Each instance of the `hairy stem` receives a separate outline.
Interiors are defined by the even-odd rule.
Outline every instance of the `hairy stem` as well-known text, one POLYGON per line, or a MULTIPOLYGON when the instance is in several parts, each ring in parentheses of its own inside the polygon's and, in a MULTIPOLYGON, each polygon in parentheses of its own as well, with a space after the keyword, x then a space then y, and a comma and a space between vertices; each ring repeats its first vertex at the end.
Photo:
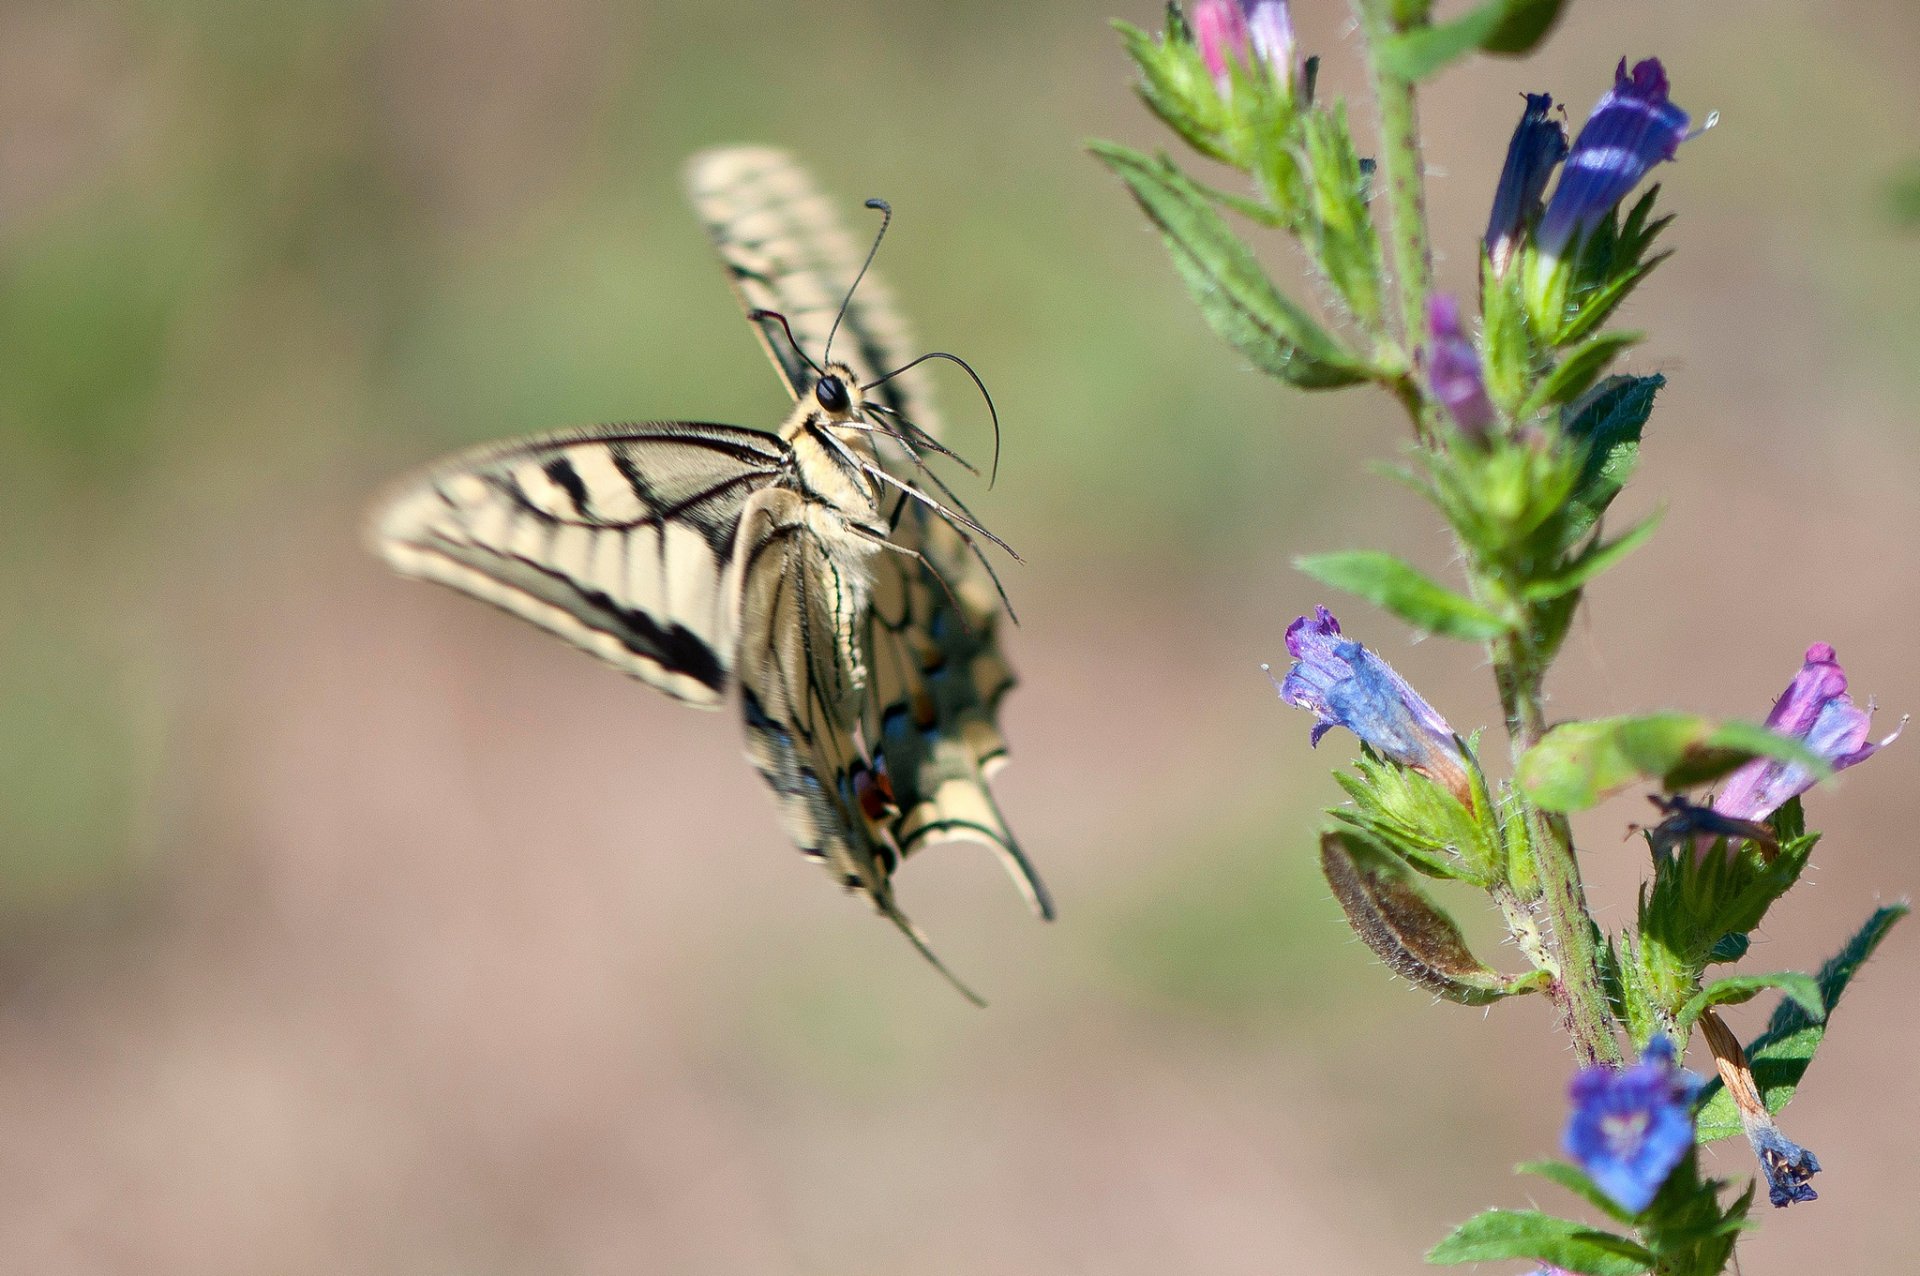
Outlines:
MULTIPOLYGON (((1547 917, 1546 949, 1556 975, 1548 990, 1559 1011, 1562 1024, 1583 1064, 1621 1061, 1602 978, 1599 942, 1587 903, 1569 825, 1564 816, 1536 808, 1516 792, 1531 829, 1541 888, 1539 904, 1547 917)), ((1543 674, 1525 637, 1509 636, 1489 645, 1515 763, 1545 732, 1541 687, 1543 674)))
MULTIPOLYGON (((1424 175, 1414 85, 1390 74, 1373 52, 1396 31, 1391 0, 1357 0, 1358 13, 1368 39, 1370 68, 1380 116, 1380 152, 1378 163, 1385 193, 1402 315, 1402 340, 1409 357, 1424 330, 1428 298, 1432 290, 1432 260, 1424 196, 1424 175)), ((1431 407, 1423 402, 1416 406, 1403 396, 1422 441, 1430 437, 1431 407)))

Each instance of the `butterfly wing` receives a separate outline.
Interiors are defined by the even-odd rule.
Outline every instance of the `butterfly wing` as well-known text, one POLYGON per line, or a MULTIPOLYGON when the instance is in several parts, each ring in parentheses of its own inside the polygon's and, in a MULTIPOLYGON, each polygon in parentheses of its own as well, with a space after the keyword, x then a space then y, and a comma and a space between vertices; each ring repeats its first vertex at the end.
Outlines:
POLYGON ((470 449, 401 482, 375 509, 371 535, 376 550, 401 573, 443 583, 516 614, 689 703, 712 707, 724 700, 733 668, 738 617, 728 578, 738 528, 748 503, 779 476, 790 452, 778 436, 731 426, 674 422, 597 427, 470 449))
MULTIPOLYGON (((1050 918, 1052 902, 1000 815, 984 779, 1006 756, 997 721, 998 703, 1014 680, 996 641, 1001 609, 998 588, 984 562, 957 530, 922 505, 895 493, 888 506, 891 542, 908 553, 881 553, 871 562, 872 602, 858 628, 870 684, 858 710, 863 742, 833 766, 832 787, 864 795, 846 811, 850 824, 869 817, 894 856, 905 856, 926 843, 949 839, 980 840, 999 852, 1038 913, 1050 918)), ((796 398, 807 391, 815 375, 795 347, 822 355, 837 314, 863 262, 864 250, 839 225, 831 205, 790 155, 767 147, 734 147, 701 152, 686 167, 690 196, 747 311, 771 310, 787 318, 795 343, 771 319, 756 320, 757 333, 796 398)), ((832 351, 868 383, 906 363, 914 354, 909 330, 883 281, 869 271, 841 316, 832 351)), ((937 437, 939 423, 924 368, 894 376, 870 392, 871 399, 937 437)), ((880 462, 904 482, 939 484, 904 448, 876 436, 880 462)))

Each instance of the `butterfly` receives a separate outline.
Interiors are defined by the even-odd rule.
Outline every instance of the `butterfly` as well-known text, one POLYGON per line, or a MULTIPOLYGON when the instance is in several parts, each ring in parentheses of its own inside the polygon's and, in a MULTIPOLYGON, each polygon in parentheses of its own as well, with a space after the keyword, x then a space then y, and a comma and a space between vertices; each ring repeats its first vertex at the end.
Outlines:
POLYGON ((445 584, 525 618, 690 705, 738 707, 750 760, 774 792, 782 824, 799 849, 899 928, 927 960, 976 1003, 895 903, 892 878, 902 859, 928 843, 965 838, 994 848, 1038 915, 1051 920, 1054 905, 995 805, 985 779, 1006 758, 996 710, 1013 681, 996 637, 1006 600, 981 542, 999 544, 929 464, 930 455, 959 459, 940 442, 924 362, 950 354, 911 355, 907 327, 870 266, 892 212, 881 200, 882 225, 864 259, 804 170, 784 151, 735 146, 698 153, 685 169, 690 198, 762 343, 796 403, 777 431, 682 421, 588 427, 469 449, 404 480, 375 506, 370 537, 377 552, 400 573, 445 584))

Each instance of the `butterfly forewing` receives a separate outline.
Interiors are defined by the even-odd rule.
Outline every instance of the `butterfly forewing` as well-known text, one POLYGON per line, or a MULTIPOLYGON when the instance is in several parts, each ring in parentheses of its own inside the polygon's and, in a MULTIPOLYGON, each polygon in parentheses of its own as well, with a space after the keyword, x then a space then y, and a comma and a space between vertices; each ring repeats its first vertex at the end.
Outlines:
POLYGON ((742 511, 782 470, 788 450, 780 437, 723 424, 656 423, 572 431, 463 452, 401 483, 378 508, 373 531, 377 550, 402 573, 447 584, 524 617, 630 673, 691 703, 715 706, 725 697, 735 657, 737 613, 727 577, 742 511))

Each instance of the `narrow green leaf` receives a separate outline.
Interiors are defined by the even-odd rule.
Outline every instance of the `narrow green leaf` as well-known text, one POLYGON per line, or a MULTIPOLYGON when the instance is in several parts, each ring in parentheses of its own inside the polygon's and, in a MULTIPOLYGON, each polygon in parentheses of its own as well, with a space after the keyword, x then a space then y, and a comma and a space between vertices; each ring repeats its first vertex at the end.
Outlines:
POLYGON ((1626 1237, 1591 1228, 1579 1222, 1532 1211, 1492 1210, 1468 1220, 1426 1255, 1427 1261, 1437 1264, 1523 1260, 1547 1263, 1584 1276, 1631 1276, 1650 1271, 1655 1260, 1651 1253, 1626 1237))
POLYGON ((1423 631, 1469 640, 1485 640, 1507 632, 1512 626, 1507 621, 1473 601, 1442 586, 1407 563, 1391 555, 1373 551, 1350 551, 1300 557, 1295 560, 1296 568, 1324 584, 1350 592, 1385 609, 1423 631))
POLYGON ((1451 63, 1475 50, 1498 29, 1503 19, 1507 0, 1492 1, 1451 21, 1437 25, 1413 27, 1381 41, 1376 50, 1376 57, 1386 74, 1409 83, 1417 83, 1430 77, 1451 63))
MULTIPOLYGON (((1758 1088, 1769 1113, 1778 1113, 1792 1098, 1824 1036, 1832 1016, 1845 990, 1897 921, 1910 911, 1908 904, 1901 903, 1880 907, 1836 956, 1823 965, 1817 977, 1824 1014, 1818 1021, 1795 1001, 1785 1000, 1775 1011, 1766 1030, 1746 1046, 1746 1053, 1758 1088)), ((1741 1126, 1733 1100, 1716 1077, 1708 1086, 1696 1120, 1696 1138, 1703 1143, 1741 1133, 1741 1126)))
POLYGON ((1719 722, 1680 712, 1566 723, 1555 727, 1521 758, 1515 775, 1519 785, 1534 801, 1549 810, 1571 812, 1589 808, 1613 792, 1637 781, 1655 781, 1670 792, 1716 780, 1756 756, 1770 757, 1805 767, 1818 777, 1830 774, 1828 765, 1799 742, 1746 722, 1719 722))
POLYGON ((1544 1178, 1578 1195, 1594 1207, 1620 1223, 1631 1224, 1635 1216, 1624 1209, 1601 1189, 1589 1176, 1575 1166, 1557 1161, 1533 1161, 1516 1166, 1517 1172, 1544 1178))
POLYGON ((1710 1007, 1743 1003, 1770 989, 1776 989, 1807 1012, 1817 1024, 1825 1018, 1825 1007, 1820 986, 1815 977, 1799 972, 1778 972, 1765 974, 1734 976, 1714 981, 1692 997, 1676 1015, 1675 1032, 1683 1039, 1701 1014, 1710 1007))
POLYGON ((1381 42, 1376 54, 1385 70, 1395 78, 1415 83, 1427 79, 1446 66, 1478 48, 1495 54, 1514 55, 1529 52, 1546 34, 1558 16, 1564 0, 1490 0, 1486 4, 1448 22, 1432 26, 1404 24, 1402 32, 1381 42))
POLYGON ((1612 361, 1626 349, 1644 339, 1644 334, 1636 332, 1606 332, 1594 336, 1569 350, 1562 361, 1538 387, 1523 407, 1520 416, 1524 419, 1552 407, 1570 402, 1588 390, 1612 361))
POLYGON ((1579 589, 1591 580, 1608 570, 1650 538, 1664 516, 1664 510, 1659 510, 1612 541, 1594 541, 1574 559, 1555 572, 1529 583, 1523 592, 1530 601, 1544 602, 1579 589))
POLYGON ((1367 381, 1373 370, 1272 285, 1251 250, 1235 236, 1201 190, 1165 158, 1155 159, 1117 144, 1094 141, 1089 150, 1125 182, 1149 219, 1160 229, 1177 268, 1211 327, 1257 366, 1303 389, 1332 388, 1367 381))
POLYGON ((1530 52, 1544 39, 1559 17, 1564 6, 1563 0, 1507 0, 1500 23, 1483 39, 1481 47, 1490 54, 1521 55, 1530 52))

